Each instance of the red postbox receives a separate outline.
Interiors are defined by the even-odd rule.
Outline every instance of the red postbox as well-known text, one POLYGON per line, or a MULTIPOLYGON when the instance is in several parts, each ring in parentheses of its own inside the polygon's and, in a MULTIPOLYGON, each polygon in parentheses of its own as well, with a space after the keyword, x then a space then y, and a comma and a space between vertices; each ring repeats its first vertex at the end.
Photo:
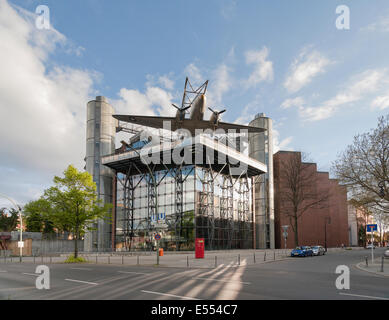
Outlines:
POLYGON ((204 238, 196 238, 195 241, 195 259, 204 258, 204 245, 205 243, 204 238))

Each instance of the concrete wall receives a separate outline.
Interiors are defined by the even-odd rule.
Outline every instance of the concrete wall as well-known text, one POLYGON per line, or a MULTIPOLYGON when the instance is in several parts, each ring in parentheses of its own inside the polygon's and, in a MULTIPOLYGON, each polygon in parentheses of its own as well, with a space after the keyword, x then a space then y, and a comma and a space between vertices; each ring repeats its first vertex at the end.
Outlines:
MULTIPOLYGON (((24 239, 23 256, 32 256, 47 255, 59 253, 65 253, 74 252, 74 245, 75 245, 73 240, 44 240, 28 239, 24 239)), ((4 253, 7 255, 19 255, 18 240, 11 240, 7 242, 7 246, 8 250, 4 253)), ((82 240, 78 240, 78 248, 79 252, 84 251, 84 243, 82 240)))
MULTIPOLYGON (((47 254, 62 253, 74 252, 74 247, 75 245, 74 240, 34 240, 32 243, 32 254, 37 256, 43 254, 43 255, 47 254)), ((78 240, 78 251, 84 251, 84 240, 78 240)))

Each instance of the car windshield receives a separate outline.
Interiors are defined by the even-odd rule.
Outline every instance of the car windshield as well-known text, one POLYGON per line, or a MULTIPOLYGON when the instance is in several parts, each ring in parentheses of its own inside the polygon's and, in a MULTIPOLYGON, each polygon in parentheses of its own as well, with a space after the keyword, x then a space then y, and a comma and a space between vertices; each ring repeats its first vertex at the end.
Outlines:
POLYGON ((319 249, 319 246, 315 246, 313 247, 311 248, 313 249, 319 249))
POLYGON ((302 250, 304 248, 300 247, 296 247, 295 250, 302 250))

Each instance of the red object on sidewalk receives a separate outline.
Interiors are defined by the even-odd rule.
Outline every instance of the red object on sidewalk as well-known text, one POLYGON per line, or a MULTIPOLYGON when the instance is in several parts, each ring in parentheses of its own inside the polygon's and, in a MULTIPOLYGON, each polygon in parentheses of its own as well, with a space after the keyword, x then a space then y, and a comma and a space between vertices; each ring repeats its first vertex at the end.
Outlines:
POLYGON ((195 241, 195 259, 204 258, 204 247, 205 243, 204 238, 196 238, 195 241))

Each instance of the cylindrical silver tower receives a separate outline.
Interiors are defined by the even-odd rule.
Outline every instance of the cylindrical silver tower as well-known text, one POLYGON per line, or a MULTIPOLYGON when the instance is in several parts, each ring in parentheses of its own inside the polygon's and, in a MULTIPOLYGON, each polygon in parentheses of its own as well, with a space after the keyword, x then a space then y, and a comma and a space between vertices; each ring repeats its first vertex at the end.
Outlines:
MULTIPOLYGON (((99 199, 103 200, 103 203, 112 203, 112 188, 113 174, 112 170, 101 164, 101 156, 113 154, 115 150, 115 140, 116 120, 112 117, 114 110, 105 97, 97 96, 95 100, 89 101, 87 105, 87 123, 86 146, 86 170, 92 175, 97 187, 97 192, 99 199)), ((102 219, 97 221, 94 226, 98 230, 87 232, 85 235, 84 245, 85 251, 106 251, 110 249, 111 233, 110 223, 102 219)))
POLYGON ((267 165, 268 173, 261 175, 259 180, 255 185, 255 212, 256 248, 275 248, 274 221, 274 194, 273 171, 273 150, 272 127, 272 120, 262 113, 256 115, 255 119, 250 122, 249 125, 266 129, 264 132, 258 133, 249 133, 249 156, 267 165))

